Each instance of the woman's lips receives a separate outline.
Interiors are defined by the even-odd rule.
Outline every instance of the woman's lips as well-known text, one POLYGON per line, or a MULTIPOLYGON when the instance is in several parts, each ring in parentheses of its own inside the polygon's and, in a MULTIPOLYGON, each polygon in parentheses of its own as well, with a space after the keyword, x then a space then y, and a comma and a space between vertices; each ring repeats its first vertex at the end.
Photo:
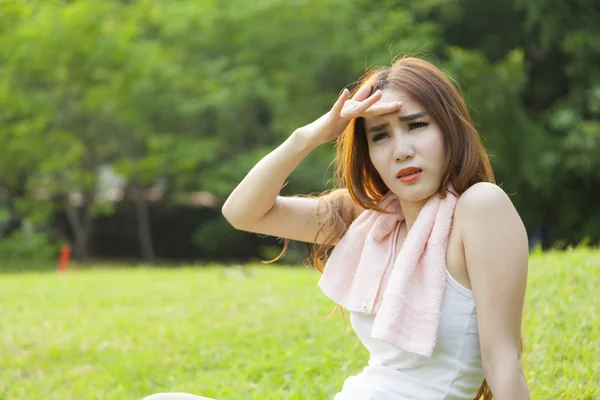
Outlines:
POLYGON ((406 183, 411 183, 417 181, 420 177, 422 173, 422 171, 420 170, 418 171, 417 171, 408 175, 401 176, 398 178, 401 182, 406 183))

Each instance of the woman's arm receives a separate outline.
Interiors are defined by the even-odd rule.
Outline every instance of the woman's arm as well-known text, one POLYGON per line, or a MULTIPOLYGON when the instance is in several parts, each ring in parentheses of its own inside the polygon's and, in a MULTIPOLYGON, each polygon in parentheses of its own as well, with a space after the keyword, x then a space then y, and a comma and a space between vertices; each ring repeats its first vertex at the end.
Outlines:
MULTIPOLYGON (((349 100, 349 92, 345 89, 329 112, 308 125, 297 129, 287 140, 257 163, 229 196, 222 208, 223 216, 237 229, 291 239, 312 242, 320 229, 316 216, 318 202, 317 198, 285 197, 278 195, 286 179, 309 153, 320 145, 336 139, 344 130, 352 118, 363 116, 383 114, 399 110, 401 103, 375 104, 381 97, 380 90, 369 96, 371 88, 367 87, 357 92, 353 99, 349 100)), ((345 208, 352 208, 352 201, 348 195, 344 200, 345 208)))
POLYGON ((500 187, 489 183, 479 183, 468 189, 461 197, 457 205, 455 216, 458 220, 465 252, 466 261, 477 313, 482 359, 485 377, 496 400, 520 400, 531 399, 521 362, 521 325, 526 288, 528 264, 528 242, 525 227, 510 199, 500 187))
POLYGON ((247 227, 258 221, 268 213, 274 207, 278 195, 286 179, 309 153, 317 147, 302 138, 296 131, 282 144, 258 162, 229 196, 222 208, 223 215, 235 227, 247 227))

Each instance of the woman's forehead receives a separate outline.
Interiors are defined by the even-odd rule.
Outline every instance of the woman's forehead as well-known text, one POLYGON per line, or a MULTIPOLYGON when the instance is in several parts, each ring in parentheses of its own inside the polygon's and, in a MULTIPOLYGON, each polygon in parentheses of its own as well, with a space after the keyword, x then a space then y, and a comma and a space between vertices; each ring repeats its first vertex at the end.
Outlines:
POLYGON ((391 115, 404 116, 419 113, 425 111, 423 107, 415 101, 404 91, 396 89, 384 89, 382 92, 382 97, 376 104, 384 104, 399 101, 403 104, 399 111, 396 111, 392 113, 369 117, 365 118, 365 122, 367 126, 374 125, 384 120, 391 115))
POLYGON ((401 111, 403 110, 410 109, 407 113, 411 113, 423 111, 423 109, 420 104, 419 104, 410 97, 408 93, 402 90, 394 89, 384 89, 382 92, 382 97, 376 104, 390 103, 396 101, 401 101, 403 104, 401 111))

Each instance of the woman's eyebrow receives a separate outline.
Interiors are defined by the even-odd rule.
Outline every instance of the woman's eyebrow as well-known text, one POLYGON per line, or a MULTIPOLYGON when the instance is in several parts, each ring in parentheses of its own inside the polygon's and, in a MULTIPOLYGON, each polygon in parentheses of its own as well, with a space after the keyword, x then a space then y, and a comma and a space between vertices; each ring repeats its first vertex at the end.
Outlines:
MULTIPOLYGON (((407 115, 401 116, 398 117, 399 120, 404 122, 413 120, 427 115, 427 113, 423 111, 424 112, 420 112, 407 115)), ((389 126, 389 122, 384 122, 384 123, 377 125, 373 126, 367 130, 368 133, 378 131, 383 129, 389 126)))
POLYGON ((384 122, 384 123, 377 125, 373 126, 370 128, 369 128, 367 132, 372 132, 381 130, 389 126, 389 124, 388 122, 384 122))
POLYGON ((424 112, 420 112, 412 114, 401 116, 398 117, 399 120, 404 121, 409 121, 415 119, 420 118, 426 115, 427 115, 427 113, 423 111, 424 112))

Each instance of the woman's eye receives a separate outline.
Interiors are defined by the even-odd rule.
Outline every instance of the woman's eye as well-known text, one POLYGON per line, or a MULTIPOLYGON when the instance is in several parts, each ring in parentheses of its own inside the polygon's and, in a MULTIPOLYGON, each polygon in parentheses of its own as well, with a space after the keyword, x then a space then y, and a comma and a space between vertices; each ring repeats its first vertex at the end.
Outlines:
POLYGON ((372 139, 373 142, 375 142, 384 138, 385 135, 387 135, 387 133, 379 133, 375 135, 374 135, 372 139))
POLYGON ((415 121, 408 124, 409 131, 415 129, 422 127, 424 127, 430 125, 426 122, 422 121, 415 121))

